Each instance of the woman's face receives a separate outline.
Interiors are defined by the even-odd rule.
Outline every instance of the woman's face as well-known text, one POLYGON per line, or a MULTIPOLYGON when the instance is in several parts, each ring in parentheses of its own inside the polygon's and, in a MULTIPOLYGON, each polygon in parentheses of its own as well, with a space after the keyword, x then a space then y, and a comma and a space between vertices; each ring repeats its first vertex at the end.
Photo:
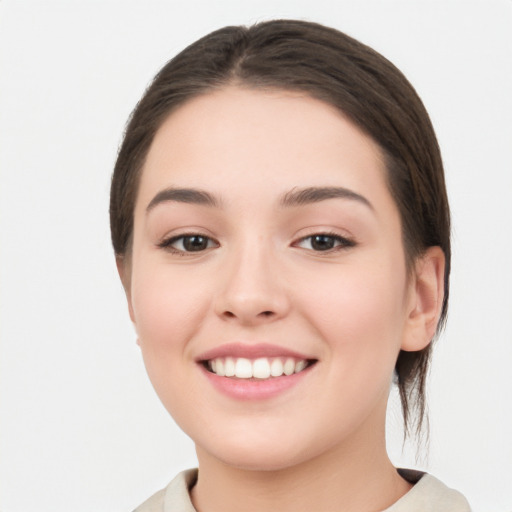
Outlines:
POLYGON ((228 87, 191 100, 172 114, 157 132, 143 170, 136 205, 132 256, 125 280, 130 308, 148 374, 163 404, 196 445, 199 453, 234 466, 255 469, 285 468, 334 450, 352 449, 359 443, 383 438, 384 418, 391 376, 398 353, 408 334, 407 324, 414 297, 406 272, 399 214, 386 185, 386 173, 378 146, 331 106, 306 96, 284 91, 266 92, 228 87))

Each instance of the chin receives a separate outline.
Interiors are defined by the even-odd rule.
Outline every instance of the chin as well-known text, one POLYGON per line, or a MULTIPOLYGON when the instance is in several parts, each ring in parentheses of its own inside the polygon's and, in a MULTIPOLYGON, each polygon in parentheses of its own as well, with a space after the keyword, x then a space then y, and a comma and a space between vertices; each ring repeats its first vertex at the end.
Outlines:
POLYGON ((252 454, 248 449, 241 453, 231 453, 227 456, 216 457, 223 463, 234 468, 246 471, 271 472, 285 470, 303 462, 306 457, 292 456, 287 456, 286 454, 277 452, 269 453, 262 453, 255 450, 252 454))
POLYGON ((207 458, 213 458, 230 467, 246 471, 259 471, 266 472, 281 471, 299 465, 320 454, 328 447, 324 446, 308 447, 305 441, 293 436, 268 436, 263 439, 259 436, 241 435, 225 436, 222 442, 212 443, 211 437, 204 445, 196 441, 196 447, 200 464, 201 462, 201 454, 207 454, 207 458))

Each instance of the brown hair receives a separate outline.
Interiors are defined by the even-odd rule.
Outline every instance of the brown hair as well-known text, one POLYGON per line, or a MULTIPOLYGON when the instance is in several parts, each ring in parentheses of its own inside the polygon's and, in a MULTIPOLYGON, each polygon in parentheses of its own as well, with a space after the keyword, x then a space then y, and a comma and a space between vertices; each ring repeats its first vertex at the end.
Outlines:
MULTIPOLYGON (((147 154, 156 132, 173 110, 192 98, 228 84, 239 84, 246 87, 301 91, 336 107, 379 144, 386 159, 389 189, 400 211, 404 245, 408 267, 430 246, 440 246, 446 257, 444 298, 438 332, 444 323, 447 311, 450 264, 450 216, 440 152, 430 119, 420 99, 411 85, 397 68, 373 49, 334 29, 310 22, 287 20, 275 20, 248 27, 226 27, 211 33, 192 44, 165 65, 156 76, 130 117, 113 173, 110 204, 110 220, 113 246, 118 259, 130 254, 134 209, 141 172, 147 154)), ((400 351, 396 364, 396 371, 406 434, 411 431, 411 412, 416 412, 416 431, 420 433, 425 413, 425 385, 431 351, 431 343, 425 349, 415 352, 400 351)))

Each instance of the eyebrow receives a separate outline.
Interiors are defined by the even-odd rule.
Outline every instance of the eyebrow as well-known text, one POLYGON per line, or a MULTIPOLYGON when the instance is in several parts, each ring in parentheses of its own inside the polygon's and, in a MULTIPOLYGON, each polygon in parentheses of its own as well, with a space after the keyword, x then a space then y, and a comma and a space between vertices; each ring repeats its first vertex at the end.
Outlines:
POLYGON ((305 205, 331 199, 339 198, 353 200, 362 203, 373 211, 374 210, 373 206, 367 198, 349 189, 342 187, 306 187, 308 188, 299 189, 295 188, 283 196, 280 202, 282 206, 288 207, 305 205))
POLYGON ((209 193, 200 189, 184 188, 176 188, 170 187, 159 192, 155 195, 146 208, 146 212, 149 212, 159 204, 166 202, 172 201, 184 203, 203 205, 213 207, 219 207, 219 200, 209 193))
MULTIPOLYGON (((283 195, 280 201, 280 205, 284 207, 289 207, 300 206, 337 198, 353 200, 359 202, 374 211, 374 209, 370 201, 363 196, 349 189, 342 187, 308 187, 300 189, 295 188, 283 195)), ((147 207, 145 212, 149 212, 159 204, 171 201, 215 207, 220 207, 220 201, 213 195, 203 190, 191 188, 175 188, 171 187, 158 192, 150 202, 147 207)))

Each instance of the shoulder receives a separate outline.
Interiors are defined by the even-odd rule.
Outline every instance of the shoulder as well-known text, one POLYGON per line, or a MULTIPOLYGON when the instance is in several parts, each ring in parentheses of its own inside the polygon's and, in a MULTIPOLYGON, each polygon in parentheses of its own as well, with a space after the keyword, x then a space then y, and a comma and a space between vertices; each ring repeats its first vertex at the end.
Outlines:
MULTIPOLYGON (((398 501, 383 512, 471 512, 470 506, 462 494, 455 490, 450 488, 431 475, 408 470, 400 470, 401 475, 415 485, 413 488, 398 501)), ((197 480, 197 468, 179 473, 170 483, 167 487, 157 492, 132 512, 196 512, 190 499, 189 490, 197 480)))
POLYGON ((132 512, 196 512, 190 500, 189 490, 194 484, 197 479, 197 468, 180 472, 169 484, 166 488, 160 490, 139 506, 132 512))
POLYGON ((383 512, 471 512, 469 504, 463 495, 457 491, 450 488, 432 475, 425 473, 421 473, 409 470, 399 470, 400 474, 412 483, 414 483, 414 487, 396 503, 383 512))
POLYGON ((153 495, 132 512, 163 512, 164 508, 163 507, 166 489, 162 489, 153 495))

